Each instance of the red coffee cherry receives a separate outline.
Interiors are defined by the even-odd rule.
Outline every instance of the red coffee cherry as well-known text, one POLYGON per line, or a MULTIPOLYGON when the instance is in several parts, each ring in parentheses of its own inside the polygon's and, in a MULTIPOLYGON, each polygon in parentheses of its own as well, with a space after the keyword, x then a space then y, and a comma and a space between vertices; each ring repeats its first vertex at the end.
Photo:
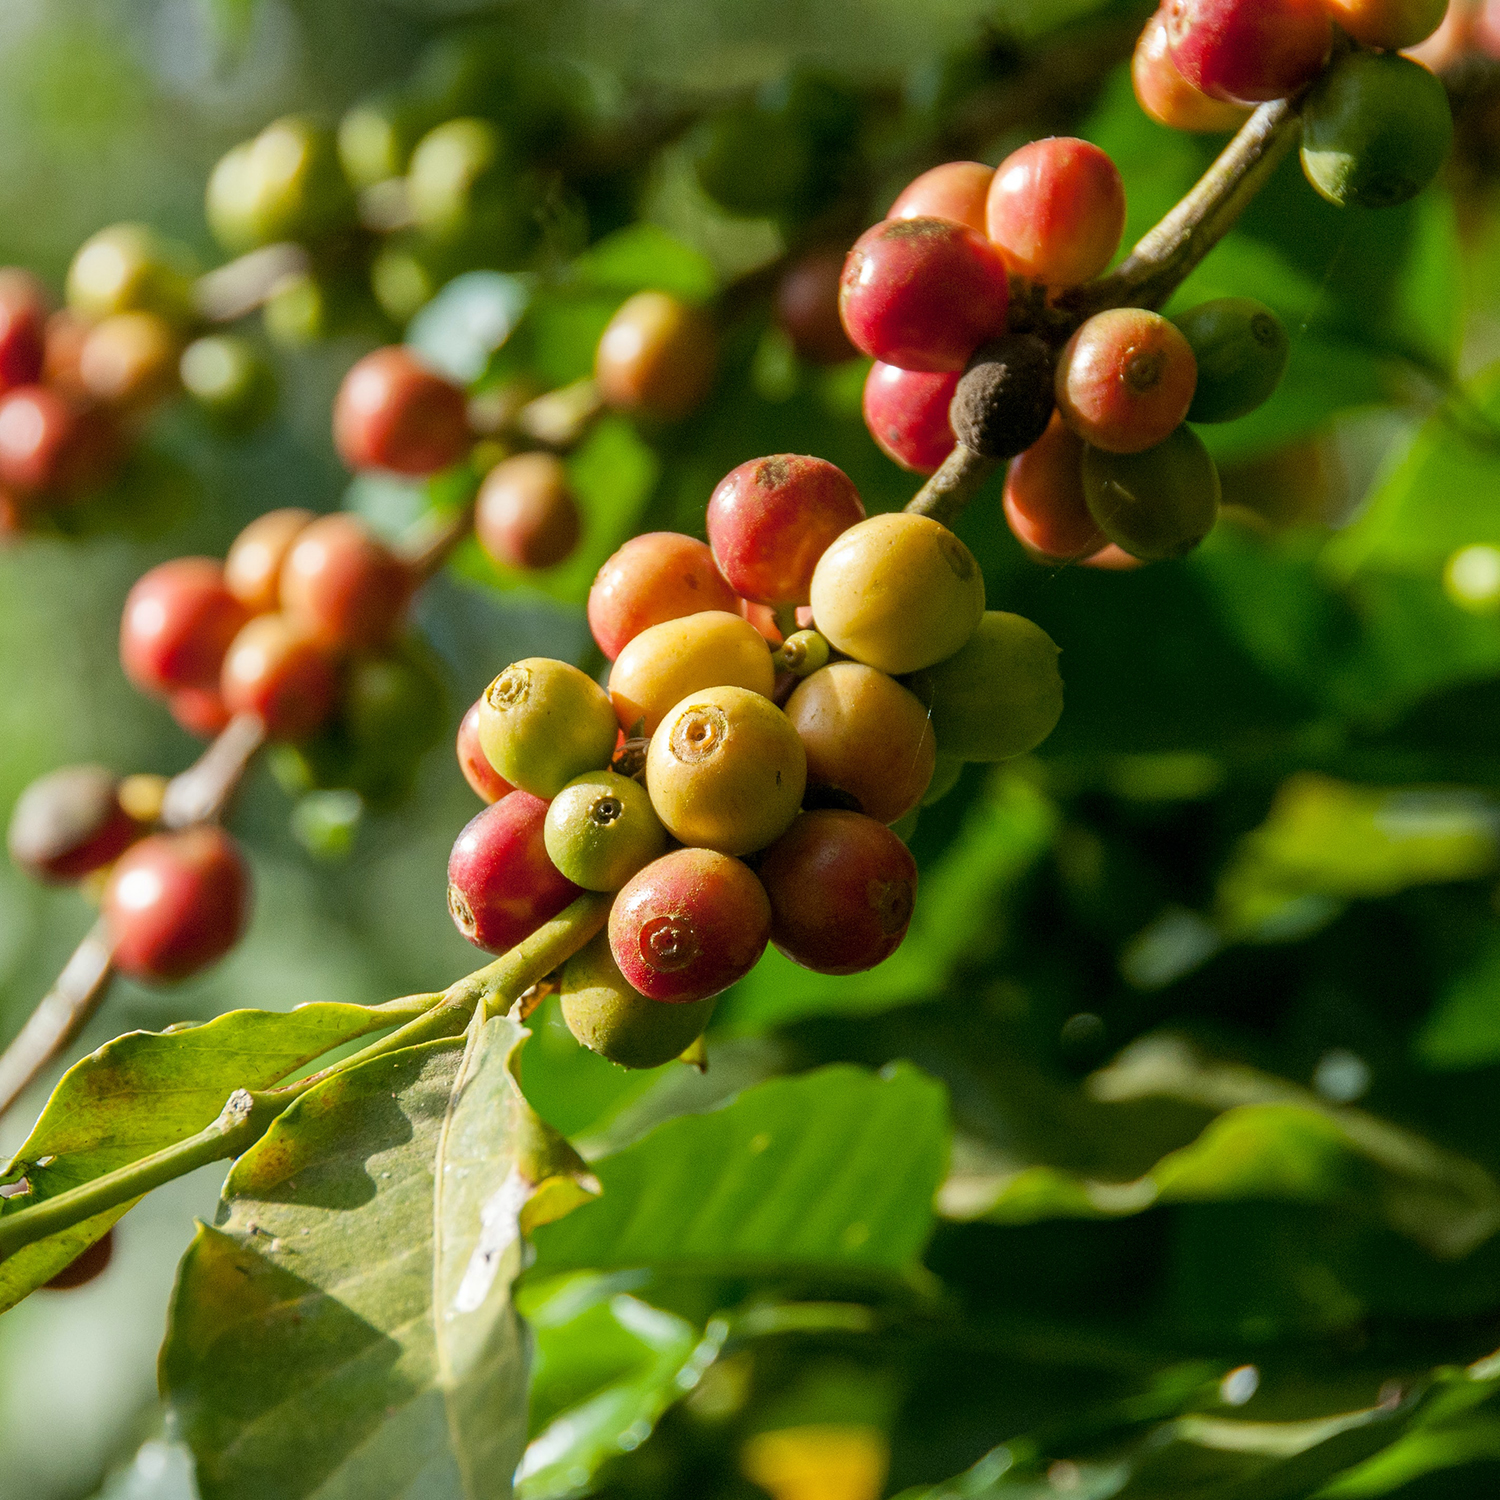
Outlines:
POLYGON ((114 966, 126 975, 145 983, 182 979, 210 965, 230 950, 243 932, 249 914, 250 876, 234 839, 218 826, 200 825, 183 831, 150 835, 137 843, 116 862, 103 893, 102 909, 114 947, 114 966))
POLYGON ((1003 496, 1004 511, 1010 527, 1024 547, 1045 559, 1068 560, 1086 558, 1107 544, 1088 509, 1082 484, 1081 467, 1085 444, 1066 425, 1059 414, 1055 414, 1042 438, 1012 461, 1007 472, 1003 496))
POLYGON ((741 596, 754 602, 774 605, 807 604, 812 574, 821 555, 838 535, 866 517, 864 507, 855 486, 839 468, 821 458, 783 454, 742 463, 721 480, 709 500, 706 522, 710 546, 720 573, 741 596))
POLYGON ((877 360, 871 367, 864 386, 863 413, 868 430, 883 452, 908 471, 926 475, 934 474, 957 444, 949 419, 949 408, 962 372, 912 372, 877 360))
POLYGON ((337 512, 311 521, 297 536, 286 555, 278 586, 283 609, 324 643, 337 648, 367 647, 382 643, 390 637, 409 601, 413 581, 408 566, 381 541, 357 515, 337 512))
POLYGON ((217 688, 190 687, 175 690, 167 697, 167 707, 173 718, 182 729, 200 738, 211 739, 226 727, 232 716, 217 688))
POLYGON ((1211 98, 1188 83, 1172 61, 1164 12, 1159 10, 1147 23, 1138 40, 1132 58, 1132 80, 1137 100, 1146 114, 1164 126, 1187 132, 1229 132, 1237 129, 1251 113, 1247 107, 1211 98))
POLYGON ((601 336, 596 352, 595 378, 606 405, 671 422, 685 416, 699 404, 712 384, 717 358, 715 332, 705 312, 661 291, 643 291, 629 298, 615 314, 601 336))
POLYGON ((45 1290, 65 1291, 76 1289, 91 1282, 104 1272, 112 1260, 114 1232, 112 1227, 99 1239, 89 1246, 64 1268, 41 1286, 45 1290))
POLYGON ((113 421, 102 408, 68 396, 44 385, 19 386, 0 398, 0 482, 24 493, 43 493, 62 499, 72 499, 100 485, 114 468, 119 456, 119 437, 113 421))
POLYGON ((550 452, 527 452, 500 461, 484 478, 477 497, 474 525, 477 540, 488 555, 502 565, 536 571, 555 566, 571 556, 581 536, 582 520, 563 462, 550 452))
POLYGON ((799 357, 810 364, 833 365, 854 358, 858 353, 848 339, 839 316, 839 287, 845 255, 841 249, 825 249, 806 252, 785 271, 777 290, 775 306, 778 323, 790 339, 799 357))
POLYGON ((79 367, 82 350, 92 325, 66 307, 51 314, 45 322, 43 365, 40 379, 43 384, 70 395, 82 396, 83 388, 79 367))
POLYGON ((858 813, 840 810, 815 810, 801 814, 788 831, 764 853, 759 872, 772 909, 771 941, 784 955, 803 967, 825 974, 850 974, 870 969, 891 955, 903 940, 913 914, 918 869, 906 845, 882 823, 858 813))
POLYGON ((211 688, 216 685, 227 650, 249 616, 247 610, 226 587, 223 567, 214 559, 185 556, 159 565, 142 576, 128 593, 121 619, 120 659, 127 678, 142 692, 162 696, 183 688, 211 688))
POLYGON ((771 908, 764 889, 753 873, 737 859, 708 849, 686 848, 668 853, 636 874, 620 891, 611 910, 608 929, 611 950, 624 978, 650 1000, 686 1004, 716 995, 750 971, 766 948, 771 926, 771 908))
POLYGON ((335 444, 344 462, 354 469, 380 468, 411 475, 426 475, 449 467, 464 455, 471 440, 463 390, 425 367, 405 346, 387 346, 364 357, 347 372, 336 399, 333 421, 335 444))
POLYGON ((1056 137, 1034 142, 1011 154, 995 172, 986 203, 987 231, 1010 271, 1050 287, 1075 287, 1102 273, 1114 255, 1124 229, 1126 206, 1124 188, 1117 167, 1100 148, 1078 138, 1056 137))
POLYGON ((1191 346, 1177 327, 1156 313, 1140 308, 1115 308, 1089 318, 1074 334, 1059 357, 1055 381, 1057 405, 1071 429, 1092 446, 1116 453, 1137 453, 1164 441, 1184 420, 1196 387, 1197 369, 1191 346))
POLYGON ((887 213, 887 219, 934 218, 964 225, 980 235, 986 235, 986 201, 995 173, 994 168, 973 161, 956 161, 937 166, 921 174, 902 191, 887 213))
POLYGON ((1132 556, 1114 543, 1110 543, 1087 558, 1080 559, 1080 565, 1103 571, 1132 571, 1145 566, 1145 561, 1132 556))
POLYGON ((842 277, 840 306, 845 328, 856 347, 873 358, 911 370, 938 371, 961 370, 976 347, 1004 330, 1008 299, 1006 268, 997 251, 981 236, 964 226, 933 218, 887 220, 862 234, 849 254, 842 277))
POLYGON ((708 544, 675 532, 645 533, 628 541, 603 564, 590 591, 587 608, 589 624, 595 640, 606 657, 613 661, 628 642, 647 627, 707 610, 736 612, 739 598, 717 570, 708 544))
POLYGON ((496 771, 485 755, 479 740, 478 727, 482 698, 474 703, 465 714, 459 726, 456 743, 456 754, 461 771, 473 791, 486 803, 494 804, 514 790, 511 784, 496 771))
POLYGON ((467 941, 489 952, 505 953, 567 907, 583 891, 556 870, 546 852, 544 831, 548 802, 516 789, 472 818, 454 842, 448 865, 448 907, 455 923, 467 941))
POLYGON ((225 559, 224 576, 227 588, 253 615, 274 610, 280 605, 280 577, 286 557, 296 539, 315 518, 314 512, 291 507, 273 510, 259 517, 243 529, 231 545, 225 559))
POLYGON ((1194 87, 1215 98, 1238 103, 1257 103, 1291 96, 1318 75, 1328 57, 1332 42, 1332 28, 1326 0, 1166 0, 1164 10, 1171 58, 1181 75, 1194 87))
POLYGON ((117 776, 99 765, 63 767, 40 777, 27 786, 13 807, 6 840, 12 860, 32 878, 49 883, 70 883, 116 859, 142 830, 119 803, 117 776))
POLYGON ((45 289, 30 272, 17 268, 0 268, 0 393, 40 381, 43 367, 48 298, 45 289))
POLYGON ((235 637, 223 662, 220 684, 224 704, 232 714, 253 713, 262 719, 271 738, 289 740, 303 739, 327 722, 337 702, 338 684, 334 662, 328 650, 302 624, 278 613, 254 617, 235 637))

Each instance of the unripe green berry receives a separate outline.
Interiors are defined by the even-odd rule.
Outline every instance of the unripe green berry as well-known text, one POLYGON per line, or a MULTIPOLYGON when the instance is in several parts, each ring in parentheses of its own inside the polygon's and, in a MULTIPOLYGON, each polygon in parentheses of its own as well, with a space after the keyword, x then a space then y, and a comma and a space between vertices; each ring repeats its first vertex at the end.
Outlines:
POLYGON ((79 248, 68 271, 66 294, 69 309, 94 322, 119 313, 134 311, 154 312, 179 327, 194 317, 192 263, 188 252, 143 225, 123 222, 98 231, 79 248))
POLYGON ((481 747, 496 771, 509 783, 547 800, 555 796, 574 778, 608 765, 615 747, 619 727, 609 698, 593 680, 573 665, 548 658, 528 658, 511 665, 491 682, 480 701, 478 730, 481 747))
POLYGON ((1279 384, 1288 362, 1290 345, 1284 324, 1270 308, 1251 298, 1231 297, 1205 302, 1171 319, 1187 339, 1197 362, 1197 382, 1186 420, 1208 423, 1236 420, 1268 400, 1279 384))
POLYGON ((1015 613, 987 611, 976 632, 957 654, 913 678, 912 691, 930 707, 932 728, 944 756, 967 762, 1000 761, 1029 751, 1042 742, 1056 725, 1063 708, 1063 684, 1057 668, 1058 648, 1041 628, 1015 613))
POLYGON ((1215 464, 1201 440, 1185 425, 1160 444, 1137 454, 1116 454, 1087 446, 1083 461, 1083 482, 1089 511, 1109 540, 1131 555, 1144 561, 1180 557, 1198 545, 1217 521, 1221 488, 1215 464))
POLYGON ((932 777, 919 805, 924 808, 934 805, 955 788, 962 774, 966 762, 958 756, 939 753, 936 758, 932 777))
POLYGON ((228 432, 243 432, 259 424, 273 413, 277 399, 277 385, 273 370, 249 341, 235 334, 213 334, 195 340, 184 349, 178 365, 184 390, 211 419, 228 432))
POLYGON ((565 877, 587 890, 616 891, 640 869, 665 852, 668 838, 642 784, 606 769, 579 776, 562 789, 549 805, 545 825, 545 842, 549 858, 565 877))
POLYGON ((235 147, 220 160, 209 179, 205 206, 211 231, 225 249, 235 253, 286 239, 311 244, 354 223, 354 199, 340 166, 332 133, 311 121, 293 116, 274 121, 250 141, 235 147))
POLYGON ((815 630, 800 630, 789 635, 773 653, 773 667, 778 671, 787 671, 800 678, 805 678, 825 666, 829 659, 829 642, 815 630))
POLYGON ((620 972, 610 948, 609 935, 605 929, 567 962, 562 975, 561 1008, 564 1019, 574 1037, 584 1046, 622 1067, 637 1069, 657 1067, 678 1057, 703 1031, 713 1012, 717 997, 683 1003, 665 1003, 645 997, 635 990, 620 972))
POLYGON ((502 230, 511 213, 516 184, 501 132, 491 121, 472 117, 448 120, 427 133, 413 150, 407 181, 408 198, 416 225, 427 237, 444 242, 481 236, 487 239, 502 230))
POLYGON ((1427 68, 1397 53, 1354 51, 1339 60, 1312 89, 1303 110, 1302 165, 1310 183, 1325 198, 1338 205, 1383 209, 1408 200, 1434 179, 1454 139, 1452 115, 1444 86, 1427 68))

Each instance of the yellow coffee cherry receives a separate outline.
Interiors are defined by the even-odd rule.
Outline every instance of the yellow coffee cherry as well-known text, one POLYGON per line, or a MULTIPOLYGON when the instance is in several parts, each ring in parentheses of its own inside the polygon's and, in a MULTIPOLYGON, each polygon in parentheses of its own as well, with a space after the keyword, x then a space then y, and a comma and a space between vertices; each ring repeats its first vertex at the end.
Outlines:
POLYGON ((724 611, 705 611, 649 627, 634 637, 619 653, 609 677, 609 691, 620 725, 630 734, 637 723, 644 723, 643 733, 651 736, 668 710, 689 694, 712 687, 737 686, 769 698, 773 690, 774 674, 770 648, 762 635, 747 620, 724 611))
POLYGON ((91 322, 130 311, 155 312, 178 326, 194 319, 192 262, 189 252, 143 225, 123 222, 98 231, 79 248, 69 269, 65 291, 69 308, 91 322))
POLYGON ((893 675, 912 672, 953 655, 972 634, 985 610, 985 591, 982 573, 972 553, 950 530, 927 517, 895 512, 871 517, 839 535, 819 560, 811 584, 811 603, 817 629, 843 654, 893 675))
POLYGON ((795 728, 769 698, 741 687, 723 686, 689 695, 671 709, 653 734, 647 756, 646 783, 657 814, 669 832, 682 843, 741 856, 770 844, 788 827, 799 810, 807 779, 807 758, 795 728))
POLYGON ((573 665, 548 658, 529 658, 512 664, 489 685, 479 702, 478 735, 483 753, 503 779, 541 798, 552 799, 574 778, 608 765, 616 744, 619 730, 608 697, 592 679, 573 665))

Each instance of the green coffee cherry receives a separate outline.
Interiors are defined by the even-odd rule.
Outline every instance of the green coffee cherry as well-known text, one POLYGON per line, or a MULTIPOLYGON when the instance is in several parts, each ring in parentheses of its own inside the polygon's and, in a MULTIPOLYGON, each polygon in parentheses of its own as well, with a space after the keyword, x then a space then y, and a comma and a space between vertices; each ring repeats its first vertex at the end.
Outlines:
POLYGON ((126 223, 114 225, 95 233, 78 250, 67 274, 66 295, 69 308, 93 322, 116 314, 133 311, 154 312, 179 327, 194 320, 192 258, 184 248, 162 238, 145 225, 126 223))
POLYGON ((288 117, 269 124, 257 137, 232 149, 220 160, 210 177, 205 201, 210 230, 227 251, 238 252, 286 239, 312 244, 354 223, 354 199, 341 169, 332 133, 302 117, 288 117))
POLYGON ((933 730, 944 757, 962 762, 989 762, 1007 759, 1035 748, 1053 731, 1063 709, 1063 684, 1057 668, 1058 649, 1048 635, 1029 620, 1010 612, 988 611, 967 643, 953 656, 915 676, 910 685, 917 698, 929 705, 933 730))
POLYGON ((496 771, 509 783, 550 801, 573 779, 607 766, 615 749, 619 727, 608 695, 586 674, 568 663, 546 658, 528 658, 513 664, 490 683, 479 703, 478 732, 482 749, 496 771))
POLYGON ((1205 302, 1171 319, 1186 338, 1197 361, 1197 382, 1187 421, 1209 423, 1235 420, 1247 414, 1272 396, 1287 366, 1290 344, 1284 325, 1270 308, 1251 298, 1231 297, 1205 302))
POLYGON ((383 245, 373 258, 370 269, 371 289, 377 303, 393 322, 403 325, 436 294, 443 281, 432 265, 432 256, 423 253, 422 247, 400 240, 394 240, 383 245))
POLYGON ((195 340, 184 349, 178 368, 185 391, 216 424, 227 432, 243 432, 257 426, 274 412, 278 393, 274 372, 249 340, 234 334, 213 334, 195 340))
POLYGON ((713 1012, 717 997, 686 1003, 665 1003, 645 998, 626 981, 612 957, 607 930, 601 932, 566 964, 562 977, 561 1010, 570 1031, 582 1045, 622 1067, 637 1069, 656 1067, 675 1059, 702 1033, 713 1012))
POLYGON ((548 855, 560 873, 584 889, 613 892, 622 886, 639 870, 666 851, 667 836, 642 784, 605 769, 574 778, 550 803, 543 832, 548 855))
POLYGON ((791 119, 758 105, 741 105, 730 108, 704 124, 693 143, 694 164, 700 185, 710 197, 731 213, 754 217, 773 215, 801 194, 811 170, 810 146, 791 119))
POLYGON ((777 671, 787 671, 800 678, 807 677, 827 664, 830 650, 828 641, 815 630, 799 630, 789 635, 773 653, 773 665, 777 671))
POLYGON ((337 133, 337 150, 341 166, 350 183, 360 189, 404 174, 417 141, 440 120, 402 90, 393 90, 366 98, 352 107, 341 118, 337 133))
POLYGON ((1354 51, 1344 56, 1313 88, 1304 107, 1301 158, 1306 178, 1323 197, 1340 206, 1387 208, 1413 197, 1434 178, 1452 146, 1453 124, 1446 90, 1430 70, 1394 52, 1354 51))
POLYGON ((470 117, 448 120, 427 133, 413 151, 407 181, 408 197, 415 223, 423 234, 439 242, 470 240, 508 244, 515 239, 517 181, 500 129, 488 120, 470 117))
POLYGON ((346 668, 339 720, 354 750, 355 762, 350 783, 373 803, 388 804, 402 799, 410 789, 422 754, 445 736, 448 713, 447 691, 440 668, 424 651, 409 643, 390 655, 359 655, 346 668))
POLYGON ((1085 495, 1090 513, 1108 539, 1133 556, 1147 561, 1183 556, 1199 544, 1216 523, 1221 489, 1216 466, 1200 438, 1188 427, 1182 426, 1163 442, 1138 454, 1115 454, 1087 446, 1082 467, 1085 495))
POLYGON ((925 808, 938 802, 954 789, 962 774, 966 762, 958 756, 939 753, 936 758, 933 776, 921 800, 920 806, 925 808))

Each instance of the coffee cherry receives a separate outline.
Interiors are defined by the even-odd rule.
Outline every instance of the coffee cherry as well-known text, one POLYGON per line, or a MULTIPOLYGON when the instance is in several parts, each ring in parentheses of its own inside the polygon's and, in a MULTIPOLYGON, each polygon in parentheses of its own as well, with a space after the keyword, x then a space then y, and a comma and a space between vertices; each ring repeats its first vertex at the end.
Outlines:
POLYGON ((1146 114, 1164 126, 1188 132, 1228 132, 1238 129, 1251 112, 1247 107, 1212 98, 1189 84, 1171 60, 1165 15, 1160 9, 1146 24, 1137 42, 1132 59, 1132 80, 1137 100, 1146 114))
POLYGON ((1045 432, 1054 409, 1054 356, 1050 345, 1033 334, 1009 334, 977 351, 956 388, 950 410, 950 424, 959 441, 974 452, 993 458, 1009 458, 1030 447, 1045 432))
POLYGON ((1307 179, 1323 197, 1341 207, 1384 208, 1409 200, 1435 177, 1452 146, 1453 122, 1445 88, 1425 67, 1395 53, 1353 52, 1340 59, 1311 91, 1304 107, 1301 158, 1307 179))
POLYGON ((565 1022, 578 1043, 621 1067, 637 1069, 657 1067, 678 1057, 701 1034, 711 1016, 716 1002, 713 998, 668 1005, 641 995, 624 977, 613 956, 607 930, 601 932, 567 962, 562 973, 560 1007, 565 1022))
POLYGON ((41 385, 19 386, 0 398, 0 483, 27 494, 44 494, 60 500, 73 499, 101 485, 115 468, 120 456, 120 438, 115 423, 101 407, 41 385))
POLYGON ((267 512, 246 526, 231 545, 224 561, 224 581, 228 589, 251 613, 258 614, 276 609, 280 602, 280 578, 287 555, 298 536, 316 519, 312 511, 289 507, 267 512))
POLYGON ((933 774, 936 744, 926 708, 907 690, 884 673, 856 662, 836 662, 804 679, 791 694, 784 711, 801 740, 806 754, 808 786, 835 788, 853 798, 859 810, 882 824, 894 823, 919 804, 933 774))
POLYGON ((101 907, 113 946, 115 969, 145 984, 184 979, 220 959, 240 938, 249 916, 250 876, 235 840, 218 826, 200 825, 182 831, 149 835, 132 846, 115 862, 102 896, 101 907))
POLYGON ((548 854, 560 872, 586 890, 617 891, 633 874, 666 851, 666 836, 645 789, 639 782, 603 769, 577 778, 560 791, 547 810, 545 837, 548 854))
POLYGON ((1221 298, 1197 306, 1171 320, 1191 345, 1198 377, 1186 419, 1195 422, 1231 421, 1243 416, 1266 401, 1277 387, 1288 363, 1290 344, 1284 325, 1271 309, 1251 298, 1221 298))
POLYGON ((791 265, 783 275, 777 289, 775 305, 777 322, 790 339, 798 357, 809 363, 820 365, 839 364, 858 355, 844 330, 838 311, 839 285, 845 256, 841 249, 810 250, 791 265))
POLYGON ((358 792, 367 802, 376 807, 396 805, 410 793, 422 754, 440 739, 448 708, 446 687, 440 671, 428 655, 408 642, 389 652, 356 654, 348 663, 343 676, 337 726, 353 751, 353 760, 344 785, 358 792))
POLYGON ((1059 413, 1054 414, 1045 433, 1036 443, 1012 460, 1006 475, 1003 502, 1006 518, 1017 539, 1031 551, 1049 559, 1079 559, 1098 551, 1107 542, 1089 511, 1083 488, 1081 468, 1085 444, 1065 423, 1059 413))
POLYGON ((1288 97, 1310 82, 1322 69, 1332 44, 1332 28, 1324 0, 1166 0, 1164 7, 1171 61, 1193 87, 1215 98, 1245 104, 1288 97))
POLYGON ((913 693, 930 706, 933 729, 945 754, 967 761, 989 762, 1007 759, 1033 749, 1051 733, 1063 710, 1063 686, 1057 667, 1058 648, 1040 628, 1017 614, 988 611, 970 641, 953 657, 927 670, 912 682, 913 693))
POLYGON ((354 223, 354 199, 339 164, 333 134, 305 118, 287 117, 268 124, 255 138, 230 150, 213 169, 206 190, 206 215, 213 235, 225 249, 235 253, 280 240, 314 243, 354 223))
POLYGON ((712 610, 650 627, 633 638, 618 655, 609 677, 609 693, 620 727, 632 734, 639 723, 645 735, 652 735, 669 710, 687 695, 720 686, 730 686, 769 698, 774 687, 774 671, 767 642, 754 625, 737 615, 712 610))
POLYGON ((553 567, 567 559, 577 546, 583 522, 562 461, 551 453, 530 452, 503 459, 485 475, 477 497, 474 527, 477 540, 494 562, 531 571, 553 567))
POLYGON ((41 379, 44 359, 45 330, 48 316, 48 298, 44 287, 30 272, 17 268, 2 268, 0 272, 0 394, 17 387, 34 383, 41 379))
POLYGON ((286 554, 278 583, 282 608, 320 641, 339 649, 376 645, 389 638, 410 599, 414 581, 409 568, 356 516, 349 513, 336 513, 314 519, 298 533, 286 554))
POLYGON ((483 751, 479 738, 479 720, 482 699, 476 701, 465 714, 459 726, 456 743, 456 754, 461 771, 473 791, 486 803, 495 803, 514 789, 492 766, 483 751))
POLYGON ((448 908, 458 929, 471 943, 493 953, 507 952, 580 896, 582 890, 558 872, 547 856, 544 833, 547 802, 518 789, 479 813, 465 826, 452 847, 448 867, 448 908))
POLYGON ((956 372, 929 372, 909 371, 877 361, 871 366, 863 391, 863 413, 868 430, 884 453, 907 470, 925 475, 935 472, 952 451, 957 441, 949 420, 950 405, 961 375, 956 372))
POLYGON ((708 848, 688 848, 671 852, 644 868, 620 891, 611 910, 608 928, 610 949, 624 979, 650 1001, 686 1004, 716 995, 750 971, 763 953, 769 937, 771 913, 766 893, 755 875, 741 862, 708 848))
POLYGON ((1085 140, 1056 136, 1031 143, 1014 152, 996 169, 986 202, 986 230, 1011 272, 1049 287, 1074 287, 1094 278, 1106 268, 1119 245, 1125 222, 1126 204, 1120 173, 1106 153, 1085 140))
POLYGON ((1153 311, 1126 307, 1107 310, 1088 319, 1073 335, 1059 357, 1055 379, 1056 403, 1070 427, 1090 445, 1119 453, 1138 453, 1163 441, 1184 420, 1196 386, 1196 365, 1190 345, 1175 326, 1153 311))
POLYGON ((850 974, 871 969, 893 953, 905 936, 913 912, 917 882, 916 862, 900 839, 876 819, 844 810, 816 810, 802 813, 783 836, 764 853, 759 872, 772 909, 771 941, 784 955, 803 967, 825 974, 850 974))
POLYGON ((344 461, 353 469, 382 468, 417 477, 448 468, 462 457, 470 442, 465 396, 458 387, 427 369, 403 346, 387 346, 364 357, 348 371, 337 395, 333 421, 335 445, 344 461))
POLYGON ((614 660, 629 641, 650 626, 704 611, 736 612, 739 598, 718 572, 710 549, 705 542, 673 532, 650 532, 629 540, 603 564, 590 591, 587 609, 591 633, 606 658, 614 660))
POLYGON ((739 687, 723 686, 688 695, 665 716, 650 740, 645 781, 655 810, 668 831, 682 843, 736 855, 749 853, 772 842, 788 826, 800 806, 807 780, 807 757, 795 728, 769 698, 739 687))
POLYGON ((986 235, 986 201, 996 170, 984 164, 970 161, 954 161, 932 168, 918 176, 900 193, 887 214, 888 219, 933 218, 963 225, 980 235, 986 235))
POLYGON ((1180 427, 1165 441, 1139 454, 1114 454, 1092 447, 1086 449, 1082 468, 1085 493, 1091 514, 1109 539, 1133 557, 1150 560, 1182 556, 1196 546, 1212 528, 1218 516, 1220 488, 1216 467, 1202 442, 1190 428, 1180 427))
POLYGON ((490 255, 504 261, 517 249, 522 228, 518 207, 519 186, 513 164, 498 127, 492 121, 471 116, 446 120, 425 134, 413 150, 406 178, 407 197, 417 228, 430 239, 445 244, 483 244, 490 255))
POLYGON ((840 308, 845 328, 856 347, 873 358, 911 370, 942 371, 962 369, 975 347, 1003 331, 1008 303, 1006 268, 998 253, 982 236, 963 226, 934 218, 886 220, 861 234, 847 258, 841 284, 840 308))
POLYGON ((812 630, 798 630, 788 636, 773 654, 773 667, 778 671, 788 672, 799 678, 804 678, 818 671, 828 663, 830 651, 826 638, 812 630))
POLYGON ((109 1266, 113 1254, 114 1232, 112 1227, 85 1249, 65 1267, 41 1286, 43 1290, 64 1291, 77 1289, 97 1279, 109 1266))
POLYGON ((1432 36, 1441 24, 1449 7, 1448 0, 1325 0, 1334 21, 1358 41, 1369 47, 1392 51, 1413 47, 1432 36))
POLYGON ((508 782, 536 796, 551 799, 576 777, 608 765, 615 748, 619 727, 608 695, 586 674, 570 664, 546 658, 528 658, 511 665, 491 682, 480 701, 478 729, 481 746, 494 769, 508 782))
POLYGON ((932 780, 922 798, 920 808, 926 808, 934 805, 953 791, 962 775, 966 762, 957 756, 951 756, 940 753, 936 758, 932 780))
POLYGON ((32 878, 49 883, 69 883, 113 861, 142 831, 118 801, 118 778, 99 765, 81 765, 58 769, 31 782, 17 800, 8 825, 7 844, 12 860, 32 878))
POLYGON ((680 420, 701 404, 713 382, 717 358, 715 333, 710 318, 702 311, 662 291, 642 291, 624 302, 605 328, 596 350, 595 377, 601 396, 608 406, 666 421, 680 420))
POLYGON ((170 693, 166 700, 168 709, 176 723, 187 732, 203 739, 212 739, 226 727, 232 717, 217 686, 209 688, 199 687, 179 688, 170 693))
POLYGON ((234 334, 214 334, 195 339, 183 350, 178 367, 179 378, 188 395, 224 432, 236 433, 247 431, 269 418, 276 407, 277 385, 273 371, 249 340, 234 334))
POLYGON ((806 605, 816 563, 833 539, 866 516, 857 488, 839 468, 821 458, 783 454, 742 463, 719 482, 709 501, 706 520, 709 541, 719 572, 739 594, 750 601, 772 605, 806 605))
POLYGON ((1080 566, 1103 571, 1132 571, 1144 567, 1144 560, 1132 556, 1117 545, 1110 543, 1086 558, 1079 559, 1080 566))
POLYGON ((79 353, 78 375, 86 394, 110 407, 132 411, 145 410, 177 391, 180 339, 171 325, 156 313, 137 311, 113 315, 92 327, 79 353))
POLYGON ((951 531, 929 518, 903 513, 876 515, 845 532, 824 552, 813 577, 811 600, 817 628, 840 652, 893 675, 911 672, 953 654, 973 632, 985 610, 984 578, 972 553, 951 531))
POLYGON ((161 564, 144 574, 128 593, 122 614, 119 655, 127 678, 143 693, 164 695, 181 688, 211 688, 216 686, 225 655, 247 618, 246 608, 229 592, 222 565, 210 558, 184 557, 161 564))
POLYGON ((67 275, 66 296, 69 308, 87 321, 98 321, 124 311, 152 311, 180 327, 195 318, 191 260, 182 248, 164 240, 145 225, 125 223, 98 231, 77 251, 67 275))
POLYGON ((223 700, 231 714, 251 713, 261 717, 270 738, 296 741, 313 733, 329 719, 337 701, 338 683, 334 661, 327 648, 305 626, 278 612, 254 617, 236 635, 224 659, 219 685, 223 700))
POLYGON ((82 348, 94 323, 64 307, 50 315, 45 324, 43 363, 41 383, 66 396, 82 397, 84 393, 79 368, 82 348))

